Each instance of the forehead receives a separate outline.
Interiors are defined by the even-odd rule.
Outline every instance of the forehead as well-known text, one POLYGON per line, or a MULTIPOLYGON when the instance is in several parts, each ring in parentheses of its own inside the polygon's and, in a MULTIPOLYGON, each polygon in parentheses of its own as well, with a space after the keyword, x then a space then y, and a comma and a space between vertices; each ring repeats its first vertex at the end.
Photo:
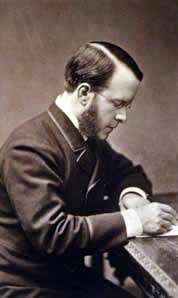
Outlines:
POLYGON ((118 62, 118 63, 113 74, 109 80, 107 86, 104 91, 103 93, 110 98, 116 98, 128 101, 132 99, 135 95, 137 90, 140 83, 140 82, 136 77, 134 73, 123 63, 122 62, 118 62))

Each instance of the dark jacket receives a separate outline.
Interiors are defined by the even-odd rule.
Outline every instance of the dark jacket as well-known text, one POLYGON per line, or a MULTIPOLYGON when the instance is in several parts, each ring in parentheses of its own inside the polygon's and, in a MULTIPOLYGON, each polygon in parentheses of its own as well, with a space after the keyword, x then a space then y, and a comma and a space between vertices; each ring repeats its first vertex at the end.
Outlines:
POLYGON ((105 251, 123 244, 127 241, 125 224, 122 216, 118 210, 118 200, 120 192, 127 186, 137 186, 149 193, 151 192, 151 185, 140 166, 135 166, 127 159, 113 150, 106 141, 85 142, 75 127, 57 106, 53 103, 47 112, 45 112, 14 130, 0 151, 0 285, 11 285, 55 288, 62 288, 69 274, 81 269, 83 256, 101 251, 105 251))

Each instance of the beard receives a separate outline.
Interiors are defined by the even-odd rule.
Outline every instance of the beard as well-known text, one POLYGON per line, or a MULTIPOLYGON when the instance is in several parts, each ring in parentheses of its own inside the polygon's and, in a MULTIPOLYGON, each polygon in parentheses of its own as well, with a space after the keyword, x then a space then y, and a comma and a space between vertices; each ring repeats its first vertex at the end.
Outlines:
POLYGON ((97 137, 98 125, 98 112, 97 107, 95 103, 93 103, 88 109, 88 110, 83 112, 79 118, 78 120, 79 122, 79 129, 82 135, 86 137, 92 137, 96 138, 97 137))

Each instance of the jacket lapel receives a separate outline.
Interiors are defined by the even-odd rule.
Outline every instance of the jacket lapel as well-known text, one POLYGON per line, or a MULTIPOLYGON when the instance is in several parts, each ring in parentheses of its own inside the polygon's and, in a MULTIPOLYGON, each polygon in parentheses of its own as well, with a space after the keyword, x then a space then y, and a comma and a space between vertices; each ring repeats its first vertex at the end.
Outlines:
POLYGON ((105 171, 104 167, 104 163, 102 161, 101 156, 102 156, 100 148, 96 143, 96 148, 95 152, 96 156, 96 162, 94 170, 89 183, 88 188, 86 195, 87 198, 91 190, 96 187, 99 182, 103 179, 105 171))

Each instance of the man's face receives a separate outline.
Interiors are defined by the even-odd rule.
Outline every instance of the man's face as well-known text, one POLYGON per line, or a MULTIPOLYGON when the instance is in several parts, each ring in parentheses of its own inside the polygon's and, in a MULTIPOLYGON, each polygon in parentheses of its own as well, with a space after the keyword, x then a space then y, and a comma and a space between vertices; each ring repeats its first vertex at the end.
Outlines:
POLYGON ((129 107, 133 100, 137 91, 140 82, 135 76, 131 70, 126 66, 120 62, 118 70, 117 68, 109 81, 107 88, 103 89, 100 93, 96 93, 96 95, 91 104, 88 108, 81 116, 79 120, 80 129, 82 133, 86 136, 98 137, 100 139, 106 139, 115 127, 120 123, 124 123, 127 119, 127 108, 129 107))

